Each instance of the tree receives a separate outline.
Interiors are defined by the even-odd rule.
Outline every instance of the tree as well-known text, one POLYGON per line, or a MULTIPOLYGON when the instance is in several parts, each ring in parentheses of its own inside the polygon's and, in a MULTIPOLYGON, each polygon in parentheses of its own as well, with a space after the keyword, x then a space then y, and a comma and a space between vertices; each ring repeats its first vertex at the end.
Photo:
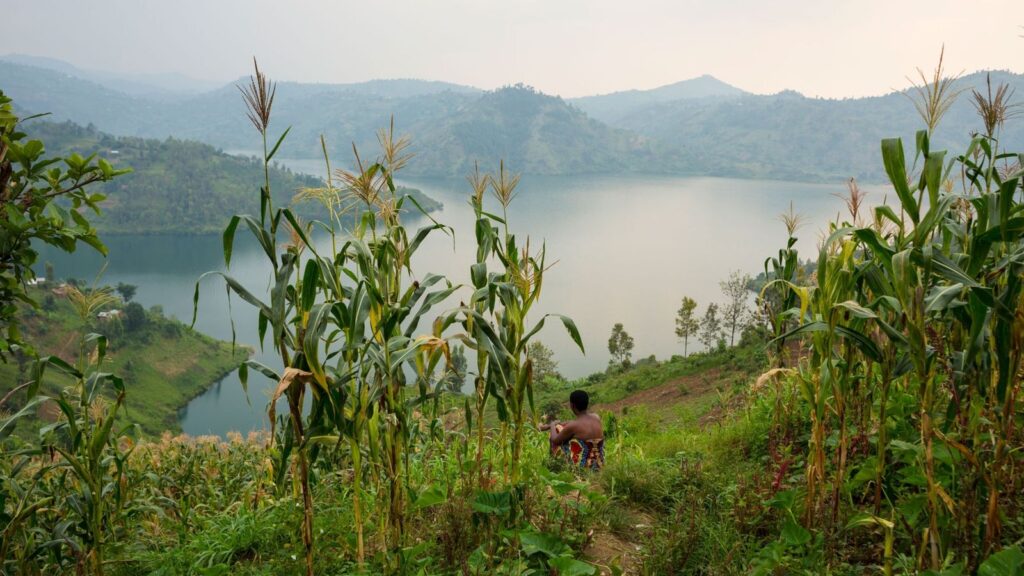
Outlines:
POLYGON ((91 184, 108 181, 129 171, 115 169, 107 162, 94 156, 84 158, 77 154, 62 158, 46 158, 44 144, 38 140, 30 140, 20 130, 20 119, 15 115, 12 100, 0 90, 0 203, 5 208, 0 213, 0 361, 16 346, 23 345, 18 330, 17 303, 21 302, 33 307, 39 307, 26 292, 27 282, 35 277, 32 267, 37 262, 39 241, 72 253, 82 241, 106 255, 106 249, 85 217, 86 209, 98 211, 97 203, 103 200, 103 195, 86 191, 91 184))
POLYGON ((748 310, 747 303, 749 298, 748 287, 752 281, 751 276, 743 273, 739 270, 734 270, 727 280, 720 282, 720 286, 726 301, 722 314, 724 325, 730 335, 730 346, 734 345, 737 328, 742 329, 744 318, 748 310))
POLYGON ((616 323, 613 327, 611 336, 608 342, 608 348, 612 358, 612 363, 616 363, 620 364, 624 367, 628 367, 631 360, 631 354, 634 347, 634 340, 624 329, 622 323, 616 323))
POLYGON ((719 307, 716 303, 710 303, 707 308, 703 318, 700 322, 700 339, 707 351, 711 351, 715 346, 721 336, 721 321, 718 315, 719 307))
POLYGON ((125 327, 128 332, 133 332, 138 330, 145 326, 147 319, 146 313, 143 307, 138 302, 131 302, 125 307, 124 312, 125 319, 124 322, 125 327))
POLYGON ((687 355, 688 337, 697 335, 700 325, 695 313, 697 306, 697 302, 691 298, 683 296, 681 308, 677 311, 675 332, 678 338, 682 339, 684 343, 684 356, 687 355))
POLYGON ((118 283, 116 290, 121 296, 125 303, 131 302, 137 290, 137 286, 130 284, 122 283, 118 283))
POLYGON ((558 372, 558 366, 553 357, 553 351, 540 341, 534 341, 529 344, 527 354, 532 364, 533 380, 536 383, 543 383, 549 377, 554 377, 561 380, 561 376, 558 372))
POLYGON ((45 278, 48 284, 52 284, 55 280, 55 273, 53 264, 50 262, 45 262, 45 278))
POLYGON ((468 363, 465 354, 465 347, 461 345, 457 345, 453 347, 451 355, 451 366, 446 372, 442 380, 443 387, 450 392, 455 393, 460 393, 465 382, 467 367, 468 363))

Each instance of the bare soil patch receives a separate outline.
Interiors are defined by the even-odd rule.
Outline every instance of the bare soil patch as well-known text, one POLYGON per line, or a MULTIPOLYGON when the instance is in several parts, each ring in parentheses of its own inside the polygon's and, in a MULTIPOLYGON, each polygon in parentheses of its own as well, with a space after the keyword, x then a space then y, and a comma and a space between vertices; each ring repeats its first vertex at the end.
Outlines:
POLYGON ((643 405, 658 413, 674 407, 682 403, 691 402, 715 390, 718 385, 730 378, 741 374, 739 372, 727 371, 720 368, 714 368, 703 372, 677 378, 654 387, 639 391, 617 401, 595 406, 598 410, 621 414, 626 408, 643 405))

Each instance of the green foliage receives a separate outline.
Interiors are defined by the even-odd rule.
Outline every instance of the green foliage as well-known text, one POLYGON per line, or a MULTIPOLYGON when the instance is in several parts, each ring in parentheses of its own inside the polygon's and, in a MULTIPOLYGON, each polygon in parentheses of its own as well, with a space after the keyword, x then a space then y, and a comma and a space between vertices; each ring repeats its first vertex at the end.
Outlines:
POLYGON ((558 371, 558 364, 554 357, 554 352, 540 341, 534 341, 529 344, 527 348, 527 354, 531 361, 533 372, 533 379, 535 383, 545 384, 549 379, 560 380, 564 379, 558 371))
POLYGON ((143 307, 138 302, 129 302, 123 310, 125 329, 129 332, 135 332, 141 329, 145 326, 147 319, 146 313, 143 307))
MULTIPOLYGON (((443 360, 442 375, 454 370, 447 338, 458 338, 477 353, 476 393, 480 415, 488 397, 494 397, 503 423, 502 464, 515 491, 519 491, 526 402, 532 403, 532 366, 525 350, 530 338, 543 327, 546 316, 530 327, 525 317, 538 297, 545 264, 544 249, 531 254, 529 240, 520 246, 509 230, 507 212, 517 178, 510 178, 503 167, 497 177, 487 178, 474 196, 477 219, 478 259, 470 274, 475 290, 468 303, 436 319, 429 334, 416 335, 422 318, 459 288, 435 273, 411 279, 413 255, 432 231, 452 232, 435 220, 412 235, 400 222, 401 210, 407 198, 399 194, 392 178, 409 160, 406 138, 396 138, 393 126, 379 132, 380 157, 366 166, 356 152, 356 170, 331 172, 325 140, 321 139, 328 177, 326 186, 308 193, 325 207, 329 220, 315 224, 327 232, 330 253, 309 240, 313 225, 302 225, 290 208, 275 208, 269 164, 289 131, 285 130, 271 146, 268 129, 276 88, 258 69, 242 93, 263 143, 264 182, 260 189, 259 216, 233 216, 224 233, 225 266, 229 267, 238 226, 242 223, 264 250, 271 273, 269 299, 263 300, 227 273, 210 272, 223 278, 229 291, 258 310, 261 342, 267 336, 285 368, 280 374, 257 362, 245 362, 240 371, 244 385, 252 368, 278 382, 268 408, 275 451, 274 480, 279 495, 294 481, 301 493, 303 517, 300 529, 307 575, 314 573, 314 468, 322 456, 337 458, 344 447, 352 467, 351 499, 356 531, 356 563, 366 563, 364 539, 366 496, 375 496, 384 570, 391 572, 407 570, 413 561, 408 539, 411 503, 424 501, 410 463, 443 434, 440 401, 444 378, 435 375, 443 360), (505 213, 502 219, 483 211, 482 190, 490 183, 505 213), (277 399, 284 397, 289 411, 277 418, 277 399), (450 337, 444 332, 455 324, 465 331, 450 337), (281 245, 282 226, 287 226, 291 242, 281 245), (499 269, 488 273, 485 264, 494 257, 499 269)), ((481 416, 476 479, 485 482, 483 428, 481 416)), ((578 345, 581 339, 571 319, 559 317, 578 345)))
MULTIPOLYGON (((779 277, 772 285, 783 288, 773 298, 776 331, 785 330, 778 340, 801 338, 810 346, 810 356, 797 370, 781 371, 799 393, 809 426, 800 499, 795 504, 802 528, 818 535, 844 529, 855 536, 875 540, 878 553, 873 560, 887 574, 899 565, 912 569, 980 571, 983 559, 1024 536, 1011 518, 1020 516, 1019 481, 1022 460, 1012 451, 1020 421, 1020 388, 1024 262, 1019 258, 1024 245, 1021 156, 1000 151, 1000 141, 988 134, 975 136, 966 153, 947 161, 945 152, 933 149, 931 130, 921 130, 915 139, 913 165, 908 165, 901 139, 883 140, 881 151, 899 206, 878 206, 871 215, 862 213, 856 187, 851 187, 848 218, 832 224, 822 245, 814 278, 804 283, 794 280, 792 242, 773 264, 779 277), (782 311, 776 306, 788 300, 793 307, 782 311)), ((947 105, 934 95, 928 106, 931 127, 947 105)), ((825 554, 814 562, 838 565, 837 557, 817 548, 798 555, 825 554)), ((780 542, 803 545, 784 533, 780 542)))
POLYGON ((735 337, 738 329, 742 333, 748 310, 747 302, 749 298, 748 286, 752 280, 750 276, 737 270, 732 272, 727 280, 720 282, 720 287, 726 302, 722 310, 722 316, 723 328, 729 332, 729 346, 735 345, 735 337))
POLYGON ((39 255, 32 243, 47 243, 69 252, 75 251, 80 241, 103 253, 105 249, 83 212, 87 209, 99 214, 98 204, 105 196, 87 190, 91 185, 112 180, 130 171, 115 169, 110 163, 94 154, 84 158, 76 153, 65 157, 47 156, 43 141, 28 138, 21 130, 21 121, 14 113, 11 99, 0 90, 0 205, 4 206, 0 218, 0 361, 22 343, 15 314, 18 302, 38 306, 28 295, 25 285, 36 276, 32 269, 39 255))
POLYGON ((465 346, 461 345, 457 345, 451 348, 451 353, 450 366, 446 368, 446 373, 442 380, 443 385, 446 390, 453 393, 461 393, 466 380, 468 363, 465 353, 465 346))
POLYGON ((675 332, 677 337, 683 340, 684 344, 684 357, 687 353, 688 341, 689 337, 697 335, 700 325, 699 321, 696 315, 697 302, 691 298, 683 296, 681 306, 677 312, 675 322, 676 327, 675 332))
POLYGON ((617 323, 613 326, 611 335, 608 341, 608 349, 611 356, 611 363, 619 365, 623 367, 628 367, 631 361, 632 351, 635 345, 634 339, 625 331, 622 323, 617 323))
MULTIPOLYGON (((44 138, 54 150, 69 153, 100 149, 110 156, 132 165, 134 172, 96 188, 109 198, 102 217, 96 219, 96 226, 105 233, 194 234, 220 232, 232 215, 238 212, 256 213, 260 207, 249 191, 259 187, 263 178, 261 161, 255 158, 229 155, 211 146, 192 141, 169 138, 162 140, 111 136, 92 127, 83 127, 70 123, 33 122, 28 128, 33 136, 44 138)), ((275 203, 286 205, 302 190, 320 188, 323 184, 319 178, 297 174, 274 163, 267 170, 275 193, 275 203)), ((324 211, 320 203, 298 203, 294 209, 298 216, 306 219, 323 217, 324 211)), ((411 194, 428 210, 437 210, 440 205, 417 190, 405 190, 402 194, 411 194)))
POLYGON ((706 350, 710 351, 715 347, 722 337, 722 322, 719 316, 719 305, 711 302, 708 306, 704 315, 700 322, 700 339, 706 350))
MULTIPOLYGON (((85 327, 68 298, 55 296, 51 289, 30 288, 29 293, 33 299, 43 302, 43 310, 30 315, 28 305, 19 306, 23 339, 39 353, 71 358, 74 343, 90 332, 104 333, 111 353, 105 359, 106 370, 123 376, 130 393, 126 401, 126 409, 118 412, 118 427, 137 423, 145 434, 156 437, 165 430, 180 431, 179 411, 190 400, 235 368, 239 360, 249 355, 248 349, 215 340, 185 327, 178 321, 155 311, 146 313, 135 301, 124 307, 120 318, 101 320, 93 314, 85 327), (133 319, 140 311, 145 315, 143 323, 134 329, 133 319), (120 333, 112 329, 115 325, 120 327, 120 333)), ((4 398, 3 410, 14 412, 27 402, 23 394, 12 391, 31 380, 29 372, 20 373, 19 366, 12 362, 0 363, 0 397, 4 398)), ((66 374, 48 370, 40 385, 40 393, 53 397, 73 382, 66 374)), ((34 415, 21 421, 14 434, 24 439, 36 437, 36 429, 43 422, 34 415)), ((21 354, 27 363, 32 359, 29 355, 21 354)))
POLYGON ((133 299, 135 294, 137 290, 137 286, 130 284, 124 283, 122 282, 117 285, 115 289, 121 297, 125 303, 129 303, 133 299))
MULTIPOLYGON (((13 502, 12 515, 2 508, 7 521, 0 535, 0 554, 3 572, 29 573, 39 571, 39 564, 102 575, 105 569, 104 554, 116 531, 124 528, 124 511, 131 503, 125 479, 125 467, 133 448, 128 436, 129 428, 115 428, 117 414, 124 404, 126 388, 121 378, 102 370, 108 347, 106 337, 90 333, 80 341, 77 360, 73 365, 53 355, 38 360, 27 388, 25 406, 0 424, 0 441, 9 436, 20 420, 31 418, 36 407, 51 402, 58 415, 55 423, 40 428, 37 441, 12 452, 0 461, 4 481, 0 490, 0 503, 13 502), (73 383, 51 398, 38 392, 47 367, 72 378, 73 383), (34 474, 30 474, 33 459, 43 454, 53 455, 49 462, 38 462, 43 467, 34 474)), ((78 293, 74 300, 81 323, 86 324, 94 311, 109 301, 109 293, 99 290, 87 294, 78 293)))

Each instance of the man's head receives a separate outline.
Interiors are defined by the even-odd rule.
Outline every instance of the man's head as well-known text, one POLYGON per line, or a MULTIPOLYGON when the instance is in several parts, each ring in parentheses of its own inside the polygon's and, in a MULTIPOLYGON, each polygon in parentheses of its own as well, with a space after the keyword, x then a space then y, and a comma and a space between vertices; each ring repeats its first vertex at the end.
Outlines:
POLYGON ((570 395, 569 399, 570 405, 574 413, 580 414, 586 412, 589 405, 589 396, 584 390, 575 390, 570 395))

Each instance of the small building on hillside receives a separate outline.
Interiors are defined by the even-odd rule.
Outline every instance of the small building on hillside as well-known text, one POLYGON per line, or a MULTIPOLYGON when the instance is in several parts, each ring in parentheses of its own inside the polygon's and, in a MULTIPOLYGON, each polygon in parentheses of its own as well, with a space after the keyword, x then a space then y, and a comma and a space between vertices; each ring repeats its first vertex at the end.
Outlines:
POLYGON ((97 317, 101 320, 109 320, 122 318, 123 314, 122 310, 118 309, 113 309, 106 311, 102 311, 97 314, 97 317))

